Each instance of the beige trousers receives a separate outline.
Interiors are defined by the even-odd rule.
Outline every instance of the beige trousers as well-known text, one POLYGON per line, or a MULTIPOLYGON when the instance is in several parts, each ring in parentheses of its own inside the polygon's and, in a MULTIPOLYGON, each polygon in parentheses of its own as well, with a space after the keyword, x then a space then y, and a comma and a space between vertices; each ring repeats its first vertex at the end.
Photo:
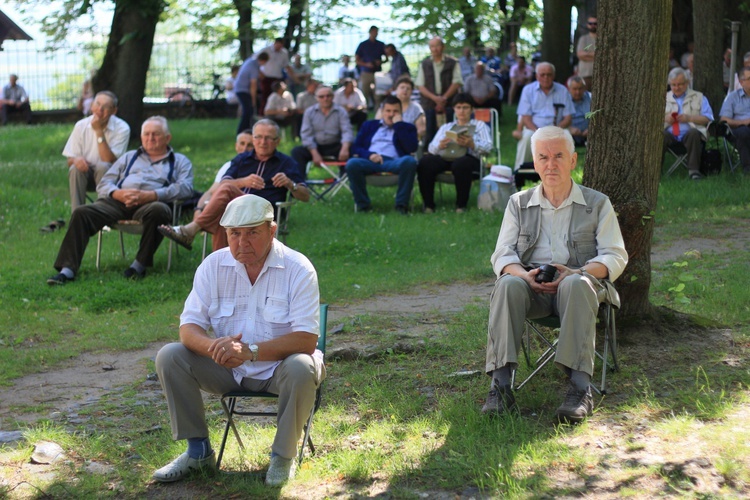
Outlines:
POLYGON ((161 348, 156 358, 156 369, 166 398, 170 416, 173 439, 202 438, 209 436, 201 391, 217 394, 238 390, 264 391, 279 395, 278 402, 277 431, 271 448, 274 453, 285 458, 294 458, 297 453, 297 445, 314 403, 317 388, 325 377, 325 367, 308 354, 294 354, 285 359, 276 369, 272 377, 267 380, 243 379, 241 385, 235 381, 232 370, 218 365, 210 358, 195 354, 180 343, 171 343, 161 348))
MULTIPOLYGON (((90 167, 86 173, 80 172, 73 164, 69 168, 69 181, 71 204, 71 212, 78 207, 86 204, 86 192, 89 191, 95 192, 98 184, 104 175, 109 169, 111 165, 107 164, 98 164, 90 167)), ((97 199, 96 194, 92 198, 97 199)))
POLYGON ((574 275, 568 276, 561 281, 557 294, 536 294, 523 279, 505 274, 497 280, 491 296, 485 371, 489 373, 495 370, 509 365, 514 368, 518 365, 518 354, 526 318, 533 319, 556 315, 560 317, 561 325, 559 339, 555 357, 555 364, 565 372, 570 369, 593 374, 595 350, 595 324, 599 303, 603 299, 605 290, 599 281, 590 276, 574 275))

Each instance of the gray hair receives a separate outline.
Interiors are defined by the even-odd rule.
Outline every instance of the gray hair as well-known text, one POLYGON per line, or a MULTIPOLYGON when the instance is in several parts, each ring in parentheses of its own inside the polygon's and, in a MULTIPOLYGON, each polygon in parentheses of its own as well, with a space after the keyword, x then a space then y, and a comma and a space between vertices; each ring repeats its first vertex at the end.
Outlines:
POLYGON ((668 77, 668 81, 671 82, 679 76, 681 76, 686 80, 684 81, 689 81, 688 75, 685 69, 684 69, 680 67, 675 67, 669 72, 668 77))
POLYGON ((552 63, 548 62, 540 62, 536 65, 535 72, 536 73, 538 73, 542 66, 547 66, 551 68, 554 75, 555 74, 556 76, 556 70, 555 66, 552 63))
POLYGON ((260 125, 266 126, 270 126, 274 128, 277 139, 280 137, 281 133, 279 125, 273 120, 266 118, 264 118, 257 121, 253 126, 253 135, 256 127, 260 125))
POLYGON ((586 85, 585 81, 581 76, 577 75, 572 75, 567 81, 567 86, 570 86, 571 83, 576 83, 584 86, 585 89, 586 85))
POLYGON ((168 123, 166 118, 162 116, 157 115, 148 118, 144 121, 142 125, 141 132, 142 134, 146 124, 150 122, 154 122, 158 124, 165 135, 169 135, 170 133, 168 123))
POLYGON ((575 152, 575 143, 569 131, 556 126, 545 126, 536 130, 531 137, 531 143, 532 155, 536 156, 536 143, 561 139, 565 141, 569 151, 571 154, 575 152))
POLYGON ((97 97, 101 95, 108 97, 112 102, 112 106, 115 108, 119 107, 118 106, 118 99, 116 95, 112 92, 107 90, 103 90, 103 91, 98 92, 95 97, 97 97))

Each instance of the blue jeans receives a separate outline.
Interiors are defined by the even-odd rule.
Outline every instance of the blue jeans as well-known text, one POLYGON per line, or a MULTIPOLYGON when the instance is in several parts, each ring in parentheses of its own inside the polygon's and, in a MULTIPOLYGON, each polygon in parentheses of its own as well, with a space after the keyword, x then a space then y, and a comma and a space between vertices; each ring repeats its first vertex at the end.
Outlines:
POLYGON ((387 172, 398 174, 398 188, 396 198, 396 205, 408 208, 416 172, 416 159, 408 155, 398 158, 383 157, 384 162, 380 164, 361 158, 351 158, 346 165, 346 171, 355 202, 358 209, 366 209, 370 207, 371 202, 367 192, 365 176, 369 174, 387 172))
POLYGON ((253 124, 254 107, 251 94, 244 92, 236 92, 236 95, 240 103, 241 109, 241 118, 237 128, 237 135, 243 131, 250 128, 253 124))

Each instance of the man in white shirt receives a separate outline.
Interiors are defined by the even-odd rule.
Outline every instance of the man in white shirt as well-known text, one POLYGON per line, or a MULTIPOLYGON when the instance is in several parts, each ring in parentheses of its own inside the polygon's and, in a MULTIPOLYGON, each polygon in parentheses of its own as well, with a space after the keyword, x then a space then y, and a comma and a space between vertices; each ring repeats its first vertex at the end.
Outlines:
POLYGON ((290 62, 288 50, 284 47, 284 38, 276 38, 273 44, 263 49, 255 54, 256 59, 262 52, 268 54, 269 59, 261 66, 262 74, 260 81, 261 99, 259 110, 264 110, 268 98, 272 92, 272 86, 274 82, 283 80, 283 71, 286 69, 290 78, 296 78, 296 74, 290 62))
POLYGON ((235 198, 227 207, 220 224, 226 229, 229 247, 212 253, 199 267, 180 319, 179 342, 165 345, 156 356, 156 369, 166 397, 174 440, 187 440, 187 451, 169 464, 153 473, 153 478, 160 482, 173 482, 181 479, 194 470, 215 468, 216 458, 209 441, 201 390, 216 394, 239 390, 266 391, 279 395, 278 423, 265 484, 277 487, 294 477, 298 442, 315 401, 316 390, 325 376, 322 353, 316 349, 319 332, 319 291, 316 271, 308 259, 275 239, 276 228, 273 206, 266 200, 253 194, 235 198))
POLYGON ((590 384, 595 355, 595 324, 600 301, 607 296, 608 290, 600 280, 614 281, 624 270, 628 257, 615 213, 609 198, 601 193, 574 183, 571 177, 577 158, 572 137, 568 131, 554 126, 545 126, 536 131, 531 139, 535 170, 541 177, 542 185, 512 195, 506 209, 496 246, 491 260, 497 279, 491 298, 485 372, 492 377, 491 389, 482 411, 490 415, 498 415, 517 409, 511 386, 512 372, 518 364, 518 354, 526 318, 541 318, 554 314, 560 316, 561 326, 554 362, 571 380, 564 402, 557 410, 559 420, 577 422, 592 414, 593 406, 590 384), (556 268, 551 280, 541 280, 540 266, 547 264, 556 268))
POLYGON ((130 133, 130 127, 126 122, 116 116, 118 100, 114 93, 107 91, 102 91, 96 94, 91 109, 91 115, 77 122, 68 140, 62 153, 68 159, 71 206, 71 212, 86 202, 86 191, 95 191, 99 182, 110 167, 127 149, 130 133))
POLYGON ((334 92, 333 104, 340 106, 346 110, 352 126, 358 130, 362 123, 367 120, 367 115, 365 110, 367 105, 366 99, 362 91, 357 88, 355 80, 346 78, 343 82, 342 86, 334 92))
POLYGON ((31 110, 28 95, 23 87, 17 84, 18 76, 12 73, 9 78, 9 83, 4 86, 0 98, 0 121, 4 127, 7 123, 8 113, 18 113, 22 114, 25 123, 31 123, 31 110))

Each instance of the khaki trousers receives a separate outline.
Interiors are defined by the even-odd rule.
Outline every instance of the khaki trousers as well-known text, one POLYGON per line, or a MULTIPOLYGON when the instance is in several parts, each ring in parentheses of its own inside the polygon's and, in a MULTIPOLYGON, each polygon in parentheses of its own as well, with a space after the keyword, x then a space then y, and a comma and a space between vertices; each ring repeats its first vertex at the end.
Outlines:
POLYGON ((296 458, 298 442, 315 401, 316 390, 325 376, 325 367, 308 354, 294 354, 285 359, 276 369, 272 377, 267 380, 243 379, 241 385, 235 381, 232 370, 218 365, 210 358, 196 354, 180 343, 171 343, 161 348, 156 358, 156 369, 166 398, 171 420, 172 435, 175 440, 208 437, 209 433, 205 419, 205 410, 200 390, 219 395, 229 391, 239 390, 264 391, 278 395, 277 430, 271 451, 284 458, 296 458))
POLYGON ((98 184, 104 175, 110 168, 111 164, 98 164, 89 167, 88 171, 84 173, 79 171, 73 164, 69 168, 69 181, 71 204, 71 212, 80 206, 86 204, 86 192, 89 191, 95 192, 98 184))
POLYGON ((590 276, 574 275, 568 276, 561 281, 557 294, 538 294, 532 291, 528 284, 521 278, 505 274, 497 280, 491 296, 485 371, 488 373, 509 365, 514 368, 518 365, 518 354, 526 318, 533 319, 556 315, 560 317, 561 324, 559 340, 554 361, 558 367, 568 374, 570 369, 593 374, 595 350, 595 323, 600 300, 604 297, 605 290, 598 280, 590 276))

